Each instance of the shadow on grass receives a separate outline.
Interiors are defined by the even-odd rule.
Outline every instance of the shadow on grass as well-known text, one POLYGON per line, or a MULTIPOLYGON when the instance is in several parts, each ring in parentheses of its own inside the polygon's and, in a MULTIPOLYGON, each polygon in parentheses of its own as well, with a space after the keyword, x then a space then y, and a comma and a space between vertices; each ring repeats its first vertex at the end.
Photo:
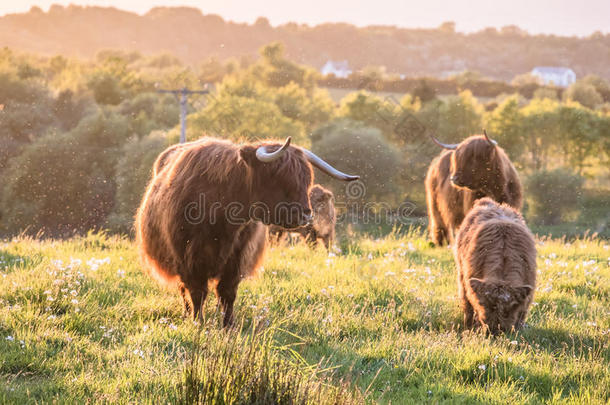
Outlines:
POLYGON ((592 351, 598 351, 606 360, 610 360, 610 347, 604 347, 604 343, 595 337, 579 333, 575 333, 564 329, 552 328, 544 328, 533 326, 518 331, 518 335, 531 346, 544 351, 552 355, 566 354, 577 357, 583 357, 587 355, 592 351))

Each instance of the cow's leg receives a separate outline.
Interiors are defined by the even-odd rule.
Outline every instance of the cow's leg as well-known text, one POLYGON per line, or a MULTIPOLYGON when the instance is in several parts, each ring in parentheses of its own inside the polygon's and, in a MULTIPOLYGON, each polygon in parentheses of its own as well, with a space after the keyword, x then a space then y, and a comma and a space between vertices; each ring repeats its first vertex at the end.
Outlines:
POLYGON ((202 307, 208 292, 207 282, 198 285, 186 287, 189 294, 192 307, 192 314, 194 320, 201 320, 203 317, 202 307))
POLYGON ((322 237, 324 245, 327 251, 330 252, 331 250, 331 246, 332 242, 331 235, 327 234, 322 237))
POLYGON ((436 246, 442 246, 447 239, 447 231, 445 228, 444 224, 433 189, 434 185, 426 183, 426 198, 429 224, 428 226, 430 237, 436 246))
POLYGON ((223 321, 223 327, 228 327, 233 325, 234 320, 233 309, 239 282, 239 277, 232 279, 224 277, 218 284, 216 289, 221 309, 224 314, 223 321))
POLYGON ((310 247, 316 247, 318 243, 318 238, 319 236, 316 230, 312 227, 310 227, 305 237, 305 239, 307 243, 310 247))
POLYGON ((429 208, 429 230, 430 236, 433 242, 437 246, 442 246, 449 241, 447 230, 444 225, 441 215, 436 204, 436 201, 433 199, 429 208))
POLYGON ((185 285, 181 283, 179 286, 180 293, 183 300, 184 317, 188 317, 192 312, 192 303, 190 299, 190 294, 188 294, 187 290, 185 285))
POLYGON ((216 290, 220 306, 224 313, 223 326, 227 327, 232 325, 234 320, 233 312, 233 308, 237 293, 238 285, 242 278, 247 276, 252 273, 259 263, 263 255, 265 248, 266 234, 265 227, 257 223, 253 223, 244 227, 239 234, 233 246, 232 252, 229 256, 221 274, 216 290))
POLYGON ((460 304, 464 314, 464 329, 471 329, 473 326, 474 310, 466 295, 462 278, 461 272, 458 264, 458 299, 460 300, 460 304))

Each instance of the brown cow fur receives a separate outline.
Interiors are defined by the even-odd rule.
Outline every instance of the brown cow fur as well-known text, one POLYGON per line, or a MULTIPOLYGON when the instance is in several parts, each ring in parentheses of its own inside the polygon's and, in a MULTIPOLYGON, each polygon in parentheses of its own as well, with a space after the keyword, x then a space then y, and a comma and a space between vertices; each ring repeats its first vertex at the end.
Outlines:
MULTIPOLYGON (((332 192, 317 184, 311 188, 309 195, 311 205, 313 213, 313 222, 305 226, 292 230, 290 232, 298 233, 312 246, 316 246, 320 238, 323 242, 325 247, 329 252, 335 237, 335 228, 336 220, 334 204, 334 196, 332 192)), ((285 237, 286 230, 278 226, 271 226, 269 230, 270 238, 272 242, 280 243, 285 237)))
POLYGON ((487 141, 483 136, 475 135, 464 140, 455 151, 451 150, 446 150, 432 162, 427 173, 425 184, 429 223, 429 233, 434 244, 441 246, 445 243, 453 243, 456 234, 462 221, 477 199, 489 197, 498 202, 507 204, 520 211, 522 204, 522 187, 516 170, 510 161, 503 149, 487 141), (450 179, 455 175, 455 185, 450 179))
POLYGON ((195 317, 201 317, 201 307, 208 293, 208 282, 216 283, 216 294, 224 313, 223 325, 231 325, 233 318, 233 306, 240 280, 252 273, 262 258, 266 241, 266 224, 276 224, 290 228, 301 226, 310 212, 308 193, 313 177, 312 168, 300 148, 290 146, 282 157, 273 162, 263 163, 255 157, 257 146, 268 145, 268 151, 275 150, 282 145, 267 142, 256 144, 237 145, 230 142, 208 138, 172 149, 165 157, 172 156, 157 167, 157 175, 153 177, 144 196, 136 217, 137 242, 143 261, 151 275, 162 282, 176 285, 180 290, 187 310, 195 317), (283 203, 297 204, 298 212, 274 209, 283 203))
POLYGON ((534 238, 520 214, 507 204, 499 204, 488 197, 477 201, 466 217, 457 235, 454 251, 458 274, 458 292, 464 314, 464 327, 471 328, 475 323, 487 328, 490 332, 509 331, 514 327, 516 329, 523 325, 529 308, 532 302, 536 283, 536 251, 534 238))

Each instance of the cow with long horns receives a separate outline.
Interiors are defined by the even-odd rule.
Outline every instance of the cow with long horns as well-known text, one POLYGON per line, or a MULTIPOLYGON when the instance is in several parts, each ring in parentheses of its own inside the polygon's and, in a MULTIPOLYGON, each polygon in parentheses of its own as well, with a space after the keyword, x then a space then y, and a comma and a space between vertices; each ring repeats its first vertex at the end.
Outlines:
POLYGON ((233 320, 233 307, 239 282, 255 270, 263 255, 266 241, 266 225, 275 224, 287 228, 303 226, 311 221, 311 211, 308 192, 313 180, 312 165, 331 176, 346 181, 358 179, 337 170, 308 150, 290 145, 290 137, 283 145, 273 142, 238 145, 228 141, 207 138, 199 141, 171 148, 161 154, 155 165, 156 174, 149 183, 136 217, 137 243, 145 266, 151 275, 161 282, 177 286, 183 298, 185 311, 195 318, 202 317, 202 305, 208 293, 208 283, 214 284, 219 303, 224 313, 223 326, 229 326, 233 320))
POLYGON ((483 135, 470 136, 458 144, 444 144, 431 135, 434 142, 445 149, 431 164, 428 170, 425 183, 430 235, 435 244, 441 246, 445 243, 453 243, 455 236, 464 217, 473 206, 476 200, 487 196, 500 203, 505 203, 518 210, 522 208, 523 196, 522 187, 517 171, 502 148, 484 132, 483 135))

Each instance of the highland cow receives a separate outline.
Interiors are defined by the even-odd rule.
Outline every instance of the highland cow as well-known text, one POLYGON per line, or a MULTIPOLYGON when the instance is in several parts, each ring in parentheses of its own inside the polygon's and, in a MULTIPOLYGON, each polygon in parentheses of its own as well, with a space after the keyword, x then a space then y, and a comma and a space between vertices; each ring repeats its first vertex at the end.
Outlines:
POLYGON ((195 141, 184 143, 175 144, 167 148, 162 152, 158 156, 153 165, 153 178, 167 165, 170 160, 178 154, 178 152, 184 149, 200 142, 206 142, 208 138, 203 138, 195 141))
POLYGON ((484 135, 470 136, 459 144, 444 144, 432 137, 435 143, 448 150, 443 152, 431 164, 428 170, 425 182, 426 195, 429 223, 429 232, 433 243, 440 247, 445 243, 452 243, 462 221, 477 199, 489 197, 500 203, 505 203, 520 211, 522 204, 522 186, 515 168, 504 151, 484 131, 484 135))
MULTIPOLYGON (((309 198, 313 213, 313 219, 311 223, 290 231, 294 233, 299 233, 309 245, 316 246, 320 238, 323 242, 325 247, 329 252, 335 237, 335 228, 336 220, 334 202, 334 196, 332 192, 317 184, 310 189, 309 198)), ((269 232, 271 240, 275 242, 280 242, 285 238, 286 229, 276 226, 271 226, 269 232)))
POLYGON ((358 176, 349 176, 335 169, 308 150, 290 145, 290 137, 283 145, 271 142, 237 145, 231 142, 207 138, 199 141, 171 148, 163 152, 155 164, 156 174, 149 183, 136 217, 137 243, 144 263, 150 274, 161 282, 177 286, 183 298, 185 311, 195 318, 202 317, 202 305, 208 293, 208 283, 215 286, 217 298, 224 313, 223 326, 229 326, 233 320, 233 306, 240 280, 253 273, 263 256, 266 240, 266 225, 275 224, 287 228, 295 228, 311 222, 311 212, 308 191, 312 184, 312 165, 336 178, 347 181, 356 180, 358 176))
POLYGON ((484 198, 477 201, 464 220, 457 235, 454 250, 458 276, 458 294, 464 314, 464 328, 472 328, 475 324, 488 329, 493 335, 501 331, 507 332, 521 327, 524 323, 529 307, 532 303, 536 281, 536 250, 534 238, 518 211, 506 204, 499 204, 489 198, 484 198))

